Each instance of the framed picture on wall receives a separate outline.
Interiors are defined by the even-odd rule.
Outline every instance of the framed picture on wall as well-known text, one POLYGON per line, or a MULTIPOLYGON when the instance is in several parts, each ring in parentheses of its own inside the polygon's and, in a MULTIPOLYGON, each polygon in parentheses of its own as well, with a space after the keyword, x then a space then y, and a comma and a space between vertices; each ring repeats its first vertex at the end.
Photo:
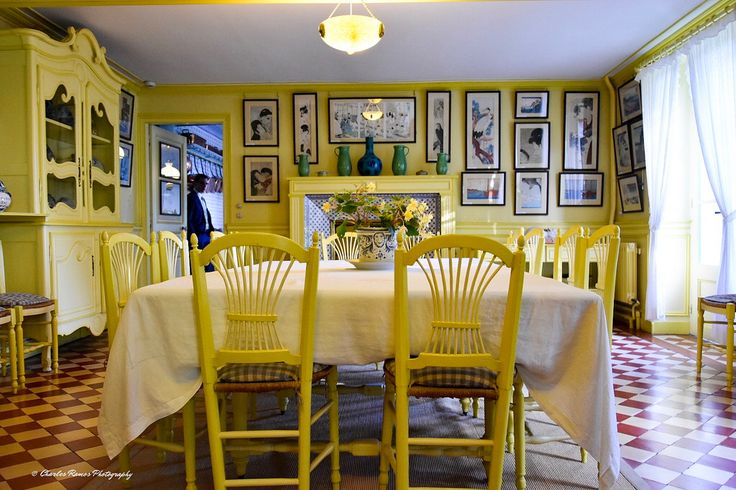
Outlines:
POLYGON ((618 88, 618 93, 621 122, 623 123, 640 116, 641 116, 642 111, 640 85, 638 81, 632 79, 618 88))
POLYGON ((461 172, 462 186, 461 205, 492 206, 504 206, 506 202, 505 186, 505 172, 461 172))
POLYGON ((643 124, 642 120, 639 120, 630 124, 630 134, 633 164, 633 169, 636 170, 645 168, 646 164, 645 157, 645 151, 643 135, 643 124))
POLYGON ((121 187, 131 187, 132 160, 133 152, 133 145, 128 142, 120 141, 119 144, 120 172, 120 183, 121 187))
POLYGON ((243 99, 243 108, 244 146, 269 146, 274 147, 279 145, 278 134, 278 99, 243 99))
POLYGON ((603 173, 567 172, 563 172, 559 174, 558 190, 558 205, 561 207, 571 206, 586 207, 597 207, 603 205, 603 173))
POLYGON ((328 98, 329 116, 329 140, 330 144, 349 143, 363 143, 367 136, 373 136, 376 143, 414 143, 416 139, 416 126, 415 122, 416 112, 414 97, 396 97, 374 98, 328 98), (372 120, 366 119, 363 114, 370 108, 372 112, 380 111, 380 117, 372 120))
POLYGON ((515 169, 549 169, 549 161, 550 153, 549 144, 550 138, 549 134, 551 125, 547 122, 525 123, 514 122, 515 136, 515 169))
POLYGON ((501 111, 500 91, 467 91, 466 96, 466 170, 500 170, 500 117, 501 111))
POLYGON ((318 138, 317 93, 293 93, 294 141, 294 162, 297 163, 299 154, 309 154, 309 164, 318 164, 318 138))
POLYGON ((244 156, 244 202, 279 202, 279 173, 278 156, 244 156))
POLYGON ((427 91, 426 133, 427 137, 426 156, 426 162, 437 162, 437 153, 446 153, 450 162, 450 137, 451 95, 450 91, 427 91))
POLYGON ((545 171, 517 171, 515 177, 515 204, 514 215, 548 215, 548 173, 545 171))
POLYGON ((515 118, 548 118, 548 109, 549 91, 538 91, 534 92, 528 91, 517 91, 515 95, 515 118))
POLYGON ((131 140, 132 136, 132 132, 134 109, 134 96, 130 93, 124 90, 121 90, 120 99, 120 121, 119 126, 120 138, 127 140, 131 140))
POLYGON ((599 92, 565 92, 563 163, 563 170, 597 170, 598 166, 599 99, 599 92))
POLYGON ((159 195, 160 199, 160 214, 166 216, 181 216, 181 186, 179 183, 161 180, 160 183, 160 191, 159 195))
POLYGON ((619 175, 629 173, 633 170, 632 165, 632 161, 631 148, 629 136, 629 126, 625 124, 612 129, 614 150, 616 165, 616 174, 619 175))
POLYGON ((633 174, 618 178, 618 184, 620 196, 622 213, 639 212, 643 212, 643 202, 641 190, 641 183, 637 174, 633 174))

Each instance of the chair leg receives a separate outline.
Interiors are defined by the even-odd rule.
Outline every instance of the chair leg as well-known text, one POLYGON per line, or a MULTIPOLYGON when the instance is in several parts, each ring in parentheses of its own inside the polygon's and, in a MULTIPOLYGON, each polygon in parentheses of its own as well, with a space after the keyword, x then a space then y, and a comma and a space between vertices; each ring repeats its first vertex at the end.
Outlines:
POLYGON ((214 488, 220 490, 225 488, 225 470, 223 446, 220 437, 221 430, 220 419, 218 407, 218 397, 214 390, 213 386, 204 383, 204 391, 206 408, 207 428, 210 450, 210 454, 214 488))
POLYGON ((409 431, 409 415, 408 386, 403 386, 395 385, 396 393, 395 410, 396 468, 395 472, 396 486, 396 490, 408 490, 409 486, 409 449, 408 445, 409 431))
POLYGON ((461 408, 463 415, 467 415, 468 414, 470 409, 471 399, 469 398, 463 398, 461 399, 460 400, 461 408))
POLYGON ((334 447, 331 456, 331 481, 333 490, 339 490, 341 481, 340 464, 339 420, 337 380, 338 376, 336 367, 333 368, 327 378, 328 400, 332 403, 329 413, 330 440, 334 447))
POLYGON ((392 440, 393 436, 394 420, 392 402, 395 394, 395 390, 392 384, 386 383, 384 394, 382 434, 381 439, 381 445, 379 458, 379 490, 386 490, 388 483, 389 457, 392 453, 392 440))
POLYGON ((312 403, 311 392, 311 380, 307 380, 301 379, 300 388, 297 394, 298 428, 298 490, 309 490, 310 482, 311 450, 311 407, 312 403))
MULTIPOLYGON (((124 473, 129 472, 131 467, 130 456, 130 451, 129 446, 125 446, 122 450, 118 456, 118 461, 119 469, 120 473, 124 473)), ((122 481, 124 487, 130 487, 131 483, 129 479, 123 479, 122 481)))
POLYGON ((289 397, 290 390, 283 390, 276 393, 276 395, 278 402, 280 412, 282 415, 286 413, 288 407, 289 401, 288 395, 289 397))
POLYGON ((727 330, 726 335, 726 364, 727 384, 731 385, 733 378, 733 365, 734 343, 734 318, 736 315, 736 305, 733 303, 728 303, 726 306, 727 330))
POLYGON ((51 368, 54 374, 58 374, 59 370, 58 361, 58 319, 57 317, 58 303, 55 299, 54 309, 50 312, 51 320, 51 361, 52 363, 51 368))
MULTIPOLYGON (((248 418, 256 414, 251 412, 251 402, 256 399, 256 394, 240 393, 232 393, 232 408, 233 416, 232 424, 233 430, 246 430, 248 425, 248 418)), ((241 454, 236 451, 232 451, 231 453, 238 477, 243 477, 246 473, 248 461, 248 457, 241 454)), ((230 441, 233 445, 237 445, 237 441, 230 441)), ((226 426, 222 425, 223 431, 226 426)))
POLYGON ((702 351, 703 347, 704 327, 704 311, 699 300, 698 308, 697 331, 697 341, 696 364, 696 375, 700 376, 702 364, 702 351))
POLYGON ((186 490, 196 490, 196 450, 195 407, 193 396, 186 404, 183 408, 183 438, 186 484, 186 490))
POLYGON ((17 393, 19 384, 18 381, 18 368, 19 358, 17 346, 16 329, 11 326, 8 336, 8 346, 10 367, 11 383, 14 394, 17 393))
POLYGON ((525 411, 523 388, 523 383, 519 375, 514 378, 513 397, 513 405, 514 435, 515 443, 514 452, 516 471, 516 485, 517 489, 522 490, 526 489, 525 470, 525 411))
POLYGON ((25 364, 24 353, 25 355, 23 329, 22 325, 23 321, 23 312, 22 307, 15 307, 16 317, 16 324, 15 331, 16 335, 17 355, 18 385, 20 389, 25 389, 25 364))
MULTIPOLYGON (((506 451, 510 453, 514 453, 514 416, 513 405, 511 410, 509 410, 507 427, 506 444, 506 451)), ((513 403, 516 403, 515 399, 513 403)))
POLYGON ((472 402, 473 414, 473 418, 478 418, 479 410, 479 398, 473 398, 472 402))

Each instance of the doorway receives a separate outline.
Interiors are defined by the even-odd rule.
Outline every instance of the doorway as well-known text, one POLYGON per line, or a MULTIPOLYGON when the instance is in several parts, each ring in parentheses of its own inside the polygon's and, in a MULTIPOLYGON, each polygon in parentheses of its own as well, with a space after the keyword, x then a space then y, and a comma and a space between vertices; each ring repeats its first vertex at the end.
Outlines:
POLYGON ((203 174, 208 177, 208 184, 201 195, 205 202, 210 213, 213 227, 219 231, 224 231, 224 198, 223 145, 223 124, 184 124, 170 123, 152 126, 151 137, 152 146, 151 150, 152 162, 151 168, 161 169, 161 175, 152 175, 151 216, 153 231, 167 230, 177 232, 182 229, 186 230, 186 196, 191 189, 191 182, 194 175, 203 174), (162 177, 169 163, 156 160, 159 145, 177 147, 181 148, 180 162, 176 166, 182 169, 181 176, 181 215, 174 217, 155 212, 156 208, 163 197, 164 187, 156 180, 167 180, 162 177))

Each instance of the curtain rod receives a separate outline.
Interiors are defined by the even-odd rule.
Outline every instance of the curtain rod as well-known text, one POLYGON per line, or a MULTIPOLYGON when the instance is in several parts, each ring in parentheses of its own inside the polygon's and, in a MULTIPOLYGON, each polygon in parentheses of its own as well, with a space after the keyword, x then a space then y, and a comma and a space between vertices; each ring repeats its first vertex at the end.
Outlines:
POLYGON ((674 53, 691 39, 736 10, 736 2, 724 6, 724 8, 711 14, 704 18, 696 25, 677 36, 675 41, 660 52, 636 66, 635 70, 637 73, 642 69, 674 53))

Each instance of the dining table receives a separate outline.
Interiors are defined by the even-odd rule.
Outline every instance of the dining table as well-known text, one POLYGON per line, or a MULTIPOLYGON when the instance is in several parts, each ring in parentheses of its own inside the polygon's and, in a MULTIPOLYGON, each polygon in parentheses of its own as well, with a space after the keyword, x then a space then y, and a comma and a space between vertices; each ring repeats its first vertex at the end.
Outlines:
MULTIPOLYGON (((599 487, 610 488, 618 477, 620 469, 620 450, 618 441, 610 346, 602 300, 597 294, 544 277, 526 273, 524 283, 517 346, 516 365, 530 394, 546 414, 599 463, 599 487)), ((140 288, 132 293, 124 309, 110 350, 98 424, 98 433, 111 459, 156 421, 180 410, 199 390, 201 383, 191 276, 185 276, 140 288)), ((371 364, 394 356, 394 268, 369 270, 347 261, 325 260, 319 266, 314 337, 314 360, 319 363, 339 365, 371 364)), ((431 295, 419 267, 410 267, 408 275, 410 290, 409 304, 412 352, 421 350, 431 322, 431 295)), ((303 266, 295 268, 294 277, 285 283, 279 303, 277 331, 286 347, 298 351, 298 331, 302 287, 303 266)), ((480 323, 489 325, 483 334, 491 352, 498 347, 508 279, 508 274, 495 280, 483 297, 480 323)), ((226 296, 223 281, 217 272, 209 272, 207 278, 216 344, 222 341, 225 329, 226 296)))

